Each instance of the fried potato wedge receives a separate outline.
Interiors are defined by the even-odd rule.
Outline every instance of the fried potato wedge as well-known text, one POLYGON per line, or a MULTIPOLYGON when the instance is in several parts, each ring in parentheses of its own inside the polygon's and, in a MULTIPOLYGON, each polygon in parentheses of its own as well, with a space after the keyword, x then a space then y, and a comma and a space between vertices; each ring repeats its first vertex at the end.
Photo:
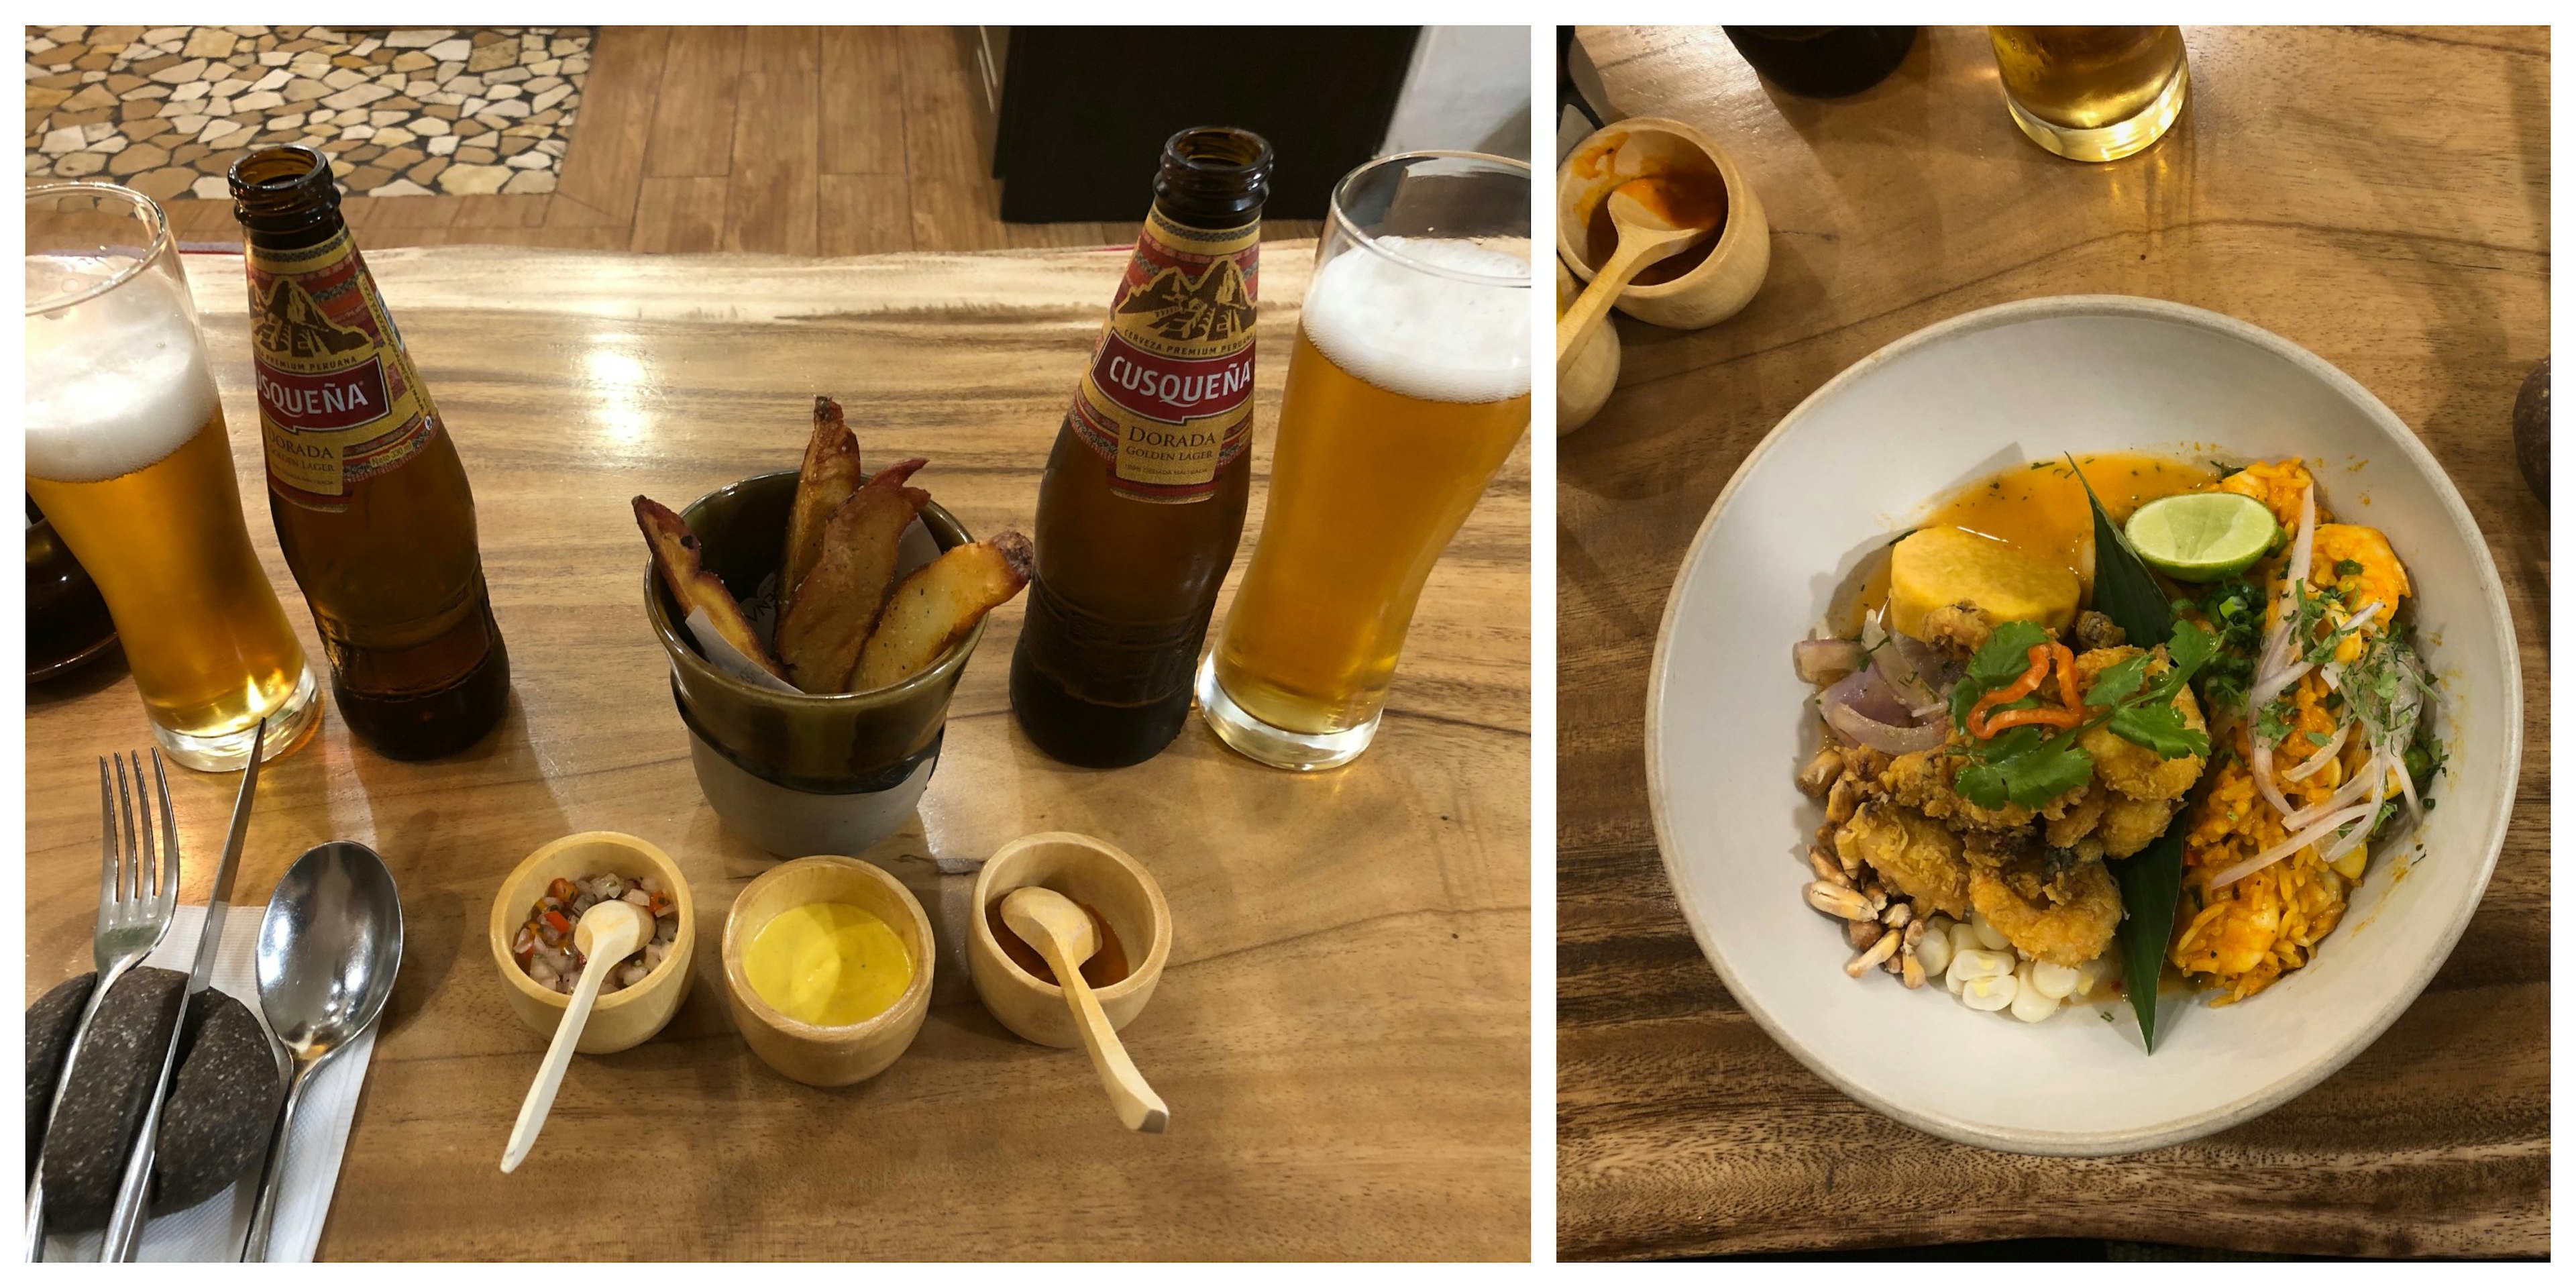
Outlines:
POLYGON ((810 693, 841 693, 863 646, 879 618, 895 580, 902 536, 930 494, 902 484, 922 462, 915 460, 884 471, 859 490, 832 516, 824 531, 820 556, 779 621, 776 649, 792 683, 810 693))
POLYGON ((908 576, 895 588, 880 619, 862 651, 848 688, 859 693, 893 685, 931 665, 992 609, 1016 596, 1031 577, 1033 549, 1025 535, 1007 530, 987 540, 954 547, 908 576))
POLYGON ((841 406, 829 397, 817 395, 813 411, 814 429, 804 454, 787 524, 780 576, 782 613, 792 605, 796 594, 820 556, 828 521, 866 481, 857 440, 845 421, 841 406))
POLYGON ((739 651, 782 681, 789 679, 757 637, 739 605, 719 577, 703 567, 697 539, 678 514, 640 494, 632 502, 638 525, 647 541, 664 582, 685 612, 704 609, 721 635, 739 651))

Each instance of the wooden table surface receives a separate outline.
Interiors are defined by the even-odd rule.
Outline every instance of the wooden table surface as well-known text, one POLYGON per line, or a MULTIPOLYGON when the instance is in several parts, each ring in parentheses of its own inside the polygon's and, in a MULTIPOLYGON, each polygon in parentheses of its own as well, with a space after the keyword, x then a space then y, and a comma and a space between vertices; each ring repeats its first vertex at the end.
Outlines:
MULTIPOLYGON (((1018 731, 1005 692, 1022 606, 1000 609, 955 697, 943 761, 912 825, 864 855, 910 884, 941 924, 933 1010, 909 1054, 873 1081, 832 1091, 787 1082, 753 1057, 727 1018, 717 945, 732 896, 774 861, 723 828, 699 791, 640 592, 647 559, 627 504, 640 491, 672 504, 798 459, 815 391, 838 395, 870 459, 931 458, 916 479, 977 533, 1030 525, 1044 458, 1125 260, 1125 251, 1048 251, 826 261, 441 248, 377 253, 370 261, 472 473, 494 606, 513 655, 514 704, 498 731, 465 754, 429 765, 388 762, 352 743, 334 711, 312 745, 268 767, 235 898, 256 910, 293 856, 327 838, 360 839, 384 854, 401 885, 408 945, 319 1251, 328 1258, 1523 1258, 1529 1249, 1529 469, 1523 445, 1431 578, 1376 746, 1341 771, 1289 775, 1233 756, 1194 718, 1173 747, 1143 767, 1074 771, 1043 758, 1018 731), (698 892, 700 945, 692 995, 661 1037, 622 1055, 575 1060, 535 1153, 514 1176, 496 1170, 503 1141, 545 1043, 505 1009, 484 923, 502 875, 546 840, 593 827, 632 831, 674 854, 698 892), (1081 1053, 1032 1046, 999 1027, 973 996, 958 943, 972 882, 933 861, 978 861, 1014 836, 1059 828, 1107 837, 1153 870, 1173 909, 1176 946, 1154 1001, 1124 1038, 1174 1115, 1166 1136, 1121 1130, 1081 1053), (622 1177, 603 1200, 568 1198, 581 1178, 622 1177), (603 1126, 631 1149, 586 1145, 603 1126)), ((29 695, 27 996, 86 966, 96 884, 95 755, 147 744, 142 711, 119 665, 29 695)), ((257 543, 318 668, 321 656, 265 518, 239 259, 190 256, 257 543)), ((1310 242, 1266 247, 1252 539, 1310 242)), ((190 902, 203 900, 235 779, 177 773, 190 902)))
POLYGON ((1671 115, 1704 127, 1737 157, 1769 213, 1774 259, 1763 292, 1733 321, 1690 335, 1621 322, 1622 386, 1596 421, 1559 445, 1558 1242, 1564 1257, 1636 1257, 2077 1235, 2259 1250, 2386 1255, 2546 1255, 2548 1246, 2548 516, 2517 474, 2508 417, 2520 381, 2548 353, 2548 44, 2545 30, 2186 30, 2193 82, 2185 117, 2157 147, 2107 166, 2065 162, 2026 141, 2007 117, 1983 32, 1931 29, 1888 82, 1847 101, 1805 101, 1763 86, 1716 28, 1580 31, 1618 115, 1671 115), (2518 627, 2529 704, 2519 794, 2507 843, 2477 917, 2427 992, 2364 1054, 2311 1092, 2235 1131, 2122 1160, 2052 1160, 1986 1152, 1927 1137, 1850 1101, 1782 1051, 1727 995, 1678 914, 1651 834, 1640 744, 1649 661, 1663 604, 1688 540, 1746 452, 1793 406, 1853 361, 1925 325, 2005 300, 2094 291, 2166 298, 2235 315, 2307 347, 2369 387, 2427 441, 2483 525, 2518 627))

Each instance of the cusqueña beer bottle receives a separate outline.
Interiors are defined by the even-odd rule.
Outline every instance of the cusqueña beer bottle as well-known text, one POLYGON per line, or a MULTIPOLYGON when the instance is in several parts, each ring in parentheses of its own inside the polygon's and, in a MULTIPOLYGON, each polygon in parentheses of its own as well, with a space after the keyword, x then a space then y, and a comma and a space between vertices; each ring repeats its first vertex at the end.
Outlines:
POLYGON ((1011 677, 1011 700, 1020 725, 1045 753, 1072 764, 1111 768, 1142 762, 1169 745, 1188 715, 1192 678, 1217 592, 1237 549, 1248 498, 1260 214, 1268 193, 1273 153, 1264 139, 1243 129, 1210 127, 1184 130, 1165 142, 1153 205, 1050 455, 1037 507, 1036 568, 1011 677))
POLYGON ((508 700, 508 661, 480 565, 473 498, 463 464, 342 217, 329 159, 308 147, 277 146, 249 152, 229 172, 236 216, 245 229, 255 371, 272 515, 286 560, 310 607, 329 659, 337 705, 353 732, 389 758, 414 759, 450 754, 478 740, 503 714, 508 700))

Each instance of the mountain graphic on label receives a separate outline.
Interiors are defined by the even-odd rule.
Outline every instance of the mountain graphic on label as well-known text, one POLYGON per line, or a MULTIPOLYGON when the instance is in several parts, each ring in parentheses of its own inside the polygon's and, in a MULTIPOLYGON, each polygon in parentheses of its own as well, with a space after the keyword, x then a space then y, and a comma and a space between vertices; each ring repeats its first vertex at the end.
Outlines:
POLYGON ((1116 309, 1120 316, 1144 315, 1146 328, 1161 338, 1184 341, 1226 342, 1251 339, 1258 313, 1236 260, 1220 259, 1194 282, 1178 267, 1166 267, 1145 286, 1127 297, 1116 309))
POLYGON ((274 286, 256 332, 256 345, 264 351, 300 358, 315 358, 370 348, 374 342, 362 332, 341 327, 332 321, 292 279, 278 279, 274 286))

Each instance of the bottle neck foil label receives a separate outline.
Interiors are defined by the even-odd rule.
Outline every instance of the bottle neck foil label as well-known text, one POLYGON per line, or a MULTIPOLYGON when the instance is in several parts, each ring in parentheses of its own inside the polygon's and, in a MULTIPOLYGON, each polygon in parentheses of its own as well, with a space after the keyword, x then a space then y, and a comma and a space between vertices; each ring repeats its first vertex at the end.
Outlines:
POLYGON ((306 509, 345 510, 356 484, 410 460, 440 432, 436 410, 422 386, 347 227, 315 246, 286 252, 252 247, 247 255, 255 375, 269 485, 272 493, 306 509))
POLYGON ((1250 441, 1260 224, 1220 232, 1173 223, 1158 206, 1149 215, 1071 407, 1070 419, 1085 444, 1110 464, 1112 490, 1138 500, 1182 504, 1204 500, 1216 491, 1218 472, 1243 453, 1250 441))

